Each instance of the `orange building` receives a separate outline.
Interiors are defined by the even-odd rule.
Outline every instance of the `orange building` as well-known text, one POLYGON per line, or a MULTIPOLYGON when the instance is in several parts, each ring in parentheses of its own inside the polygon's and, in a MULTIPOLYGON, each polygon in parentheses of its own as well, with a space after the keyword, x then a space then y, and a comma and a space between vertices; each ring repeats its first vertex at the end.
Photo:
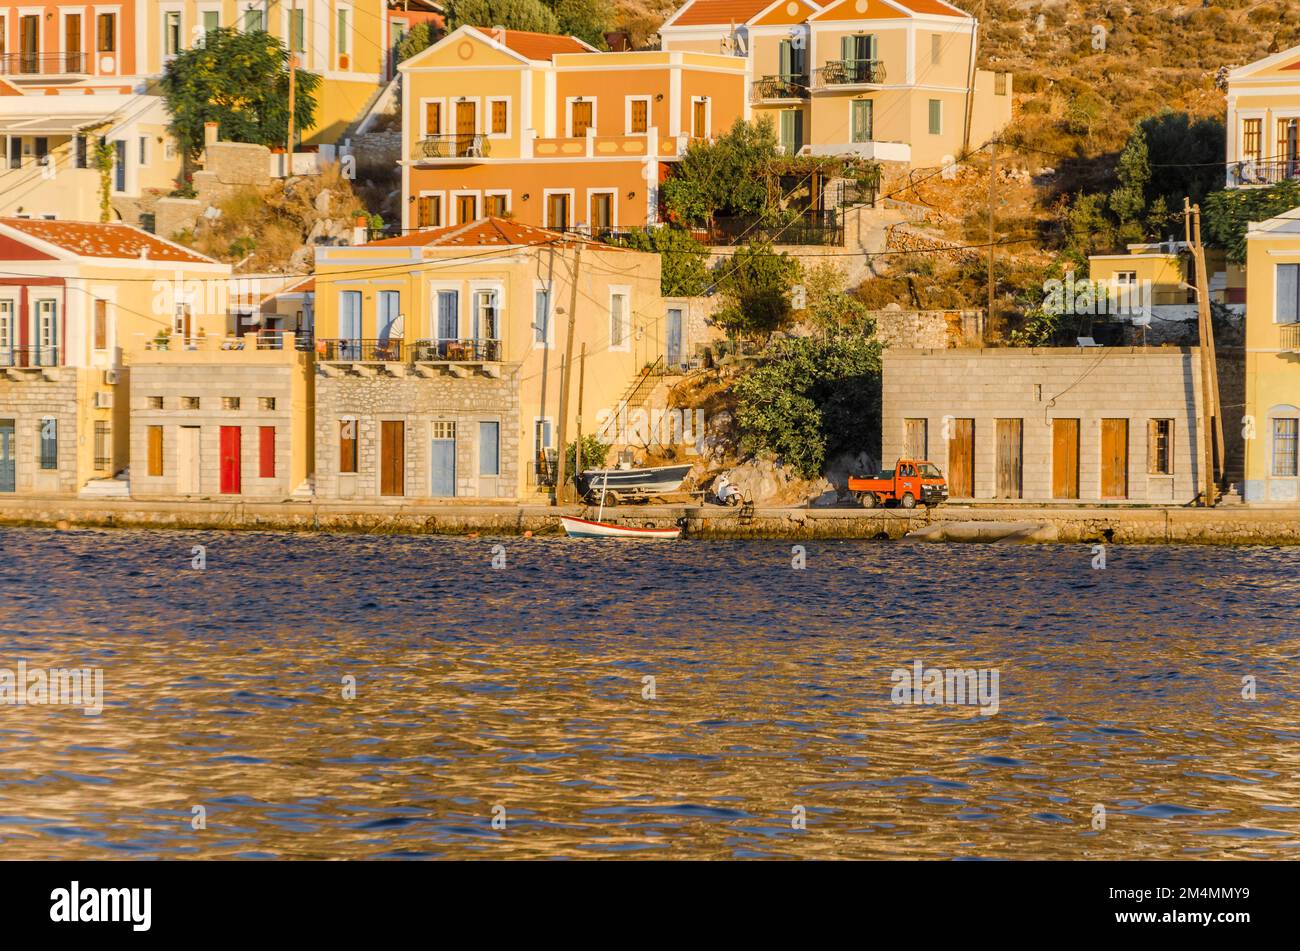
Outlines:
POLYGON ((398 67, 403 74, 403 230, 411 230, 471 222, 488 215, 512 217, 527 224, 558 229, 602 229, 640 226, 657 221, 658 187, 670 163, 682 157, 691 139, 717 136, 746 113, 746 61, 713 53, 651 51, 600 53, 576 38, 507 30, 483 30, 465 25, 398 67))
POLYGON ((0 3, 0 77, 20 89, 56 94, 75 86, 78 92, 92 89, 121 93, 132 93, 138 66, 136 55, 136 3, 102 4, 47 0, 43 3, 0 3))

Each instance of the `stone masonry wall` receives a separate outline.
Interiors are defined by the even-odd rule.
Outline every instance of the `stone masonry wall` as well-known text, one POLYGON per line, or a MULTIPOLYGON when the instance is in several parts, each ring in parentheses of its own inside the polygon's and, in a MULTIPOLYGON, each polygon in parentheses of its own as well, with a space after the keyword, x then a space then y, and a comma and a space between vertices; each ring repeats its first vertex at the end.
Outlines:
POLYGON ((78 443, 77 370, 63 367, 50 372, 57 380, 47 380, 29 371, 24 371, 14 379, 0 375, 0 421, 12 421, 14 425, 14 449, 16 490, 18 494, 75 494, 77 490, 77 449, 78 443), (46 417, 55 418, 57 441, 57 470, 40 469, 40 431, 46 417))
POLYGON ((431 498, 431 437, 435 420, 456 423, 455 484, 457 497, 518 498, 523 468, 530 461, 522 457, 517 368, 504 369, 500 379, 476 374, 461 379, 443 371, 427 379, 412 371, 400 378, 381 372, 369 377, 352 375, 330 377, 319 371, 316 380, 316 497, 322 499, 381 499, 379 473, 381 420, 405 421, 405 499, 431 498), (499 477, 479 477, 479 421, 499 422, 499 477), (340 421, 355 418, 358 443, 358 473, 339 473, 340 421))

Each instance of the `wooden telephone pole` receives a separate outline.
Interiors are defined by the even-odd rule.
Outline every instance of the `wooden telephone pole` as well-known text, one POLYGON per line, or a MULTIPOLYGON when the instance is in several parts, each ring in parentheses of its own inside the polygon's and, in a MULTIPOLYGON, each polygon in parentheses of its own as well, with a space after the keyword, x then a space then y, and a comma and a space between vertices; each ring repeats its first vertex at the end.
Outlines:
POLYGON ((988 259, 987 263, 988 295, 987 313, 984 330, 984 338, 986 342, 992 330, 994 321, 995 291, 994 267, 995 193, 997 158, 997 139, 991 141, 991 157, 988 201, 989 205, 988 216, 988 259))
POLYGON ((1201 234, 1199 205, 1192 205, 1186 197, 1184 203, 1185 237, 1194 257, 1196 276, 1202 390, 1203 504, 1209 507, 1217 502, 1216 454, 1220 468, 1224 465, 1225 446, 1217 374, 1216 356, 1209 296, 1208 280, 1201 234))
POLYGON ((556 487, 555 501, 556 505, 568 503, 570 495, 568 487, 567 458, 568 414, 570 385, 578 296, 578 286, 582 246, 581 241, 575 241, 575 250, 571 284, 566 346, 561 371, 559 406, 559 419, 556 487))
POLYGON ((292 0, 289 24, 289 40, 288 65, 289 69, 288 88, 288 124, 285 173, 286 178, 292 176, 295 132, 296 67, 296 49, 297 41, 294 30, 296 15, 296 0, 292 0))

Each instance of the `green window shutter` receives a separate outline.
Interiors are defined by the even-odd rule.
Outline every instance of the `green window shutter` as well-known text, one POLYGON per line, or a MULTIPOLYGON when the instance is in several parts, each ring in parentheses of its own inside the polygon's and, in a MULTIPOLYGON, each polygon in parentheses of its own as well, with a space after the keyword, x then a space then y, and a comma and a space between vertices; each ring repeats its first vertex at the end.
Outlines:
POLYGON ((790 40, 782 40, 780 44, 779 53, 779 74, 784 77, 792 75, 793 71, 793 55, 792 44, 790 40))
POLYGON ((936 135, 941 134, 941 101, 933 99, 929 101, 929 132, 936 135))
POLYGON ((855 44, 854 43, 855 37, 851 36, 843 36, 841 39, 841 60, 852 60, 854 57, 855 44))
POLYGON ((868 142, 872 140, 873 101, 864 99, 852 101, 852 142, 868 142))
POLYGON ((877 36, 873 34, 866 37, 865 50, 864 58, 873 61, 877 59, 877 36))

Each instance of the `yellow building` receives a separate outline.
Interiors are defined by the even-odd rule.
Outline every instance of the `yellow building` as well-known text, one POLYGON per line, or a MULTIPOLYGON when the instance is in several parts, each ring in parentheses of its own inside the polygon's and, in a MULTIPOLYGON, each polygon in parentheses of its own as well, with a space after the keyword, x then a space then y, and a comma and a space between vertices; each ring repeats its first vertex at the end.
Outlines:
POLYGON ((1140 296, 1141 301, 1155 306, 1186 304, 1195 300, 1192 292, 1187 285, 1194 282, 1191 260, 1184 242, 1130 244, 1126 254, 1101 254, 1089 256, 1089 280, 1095 283, 1102 283, 1123 293, 1127 292, 1140 296))
POLYGON ((568 442, 576 438, 579 411, 589 436, 599 419, 615 416, 642 369, 663 358, 680 360, 682 310, 676 310, 676 324, 660 296, 660 256, 613 247, 491 217, 468 225, 425 231, 354 247, 319 247, 316 253, 316 494, 322 498, 536 498, 548 485, 549 472, 536 464, 558 449, 561 361, 567 348, 570 314, 576 314, 573 335, 574 373, 568 408, 568 442), (572 274, 579 267, 575 309, 572 274), (578 407, 580 365, 583 401, 578 407))
POLYGON ((224 304, 203 290, 214 283, 223 286, 231 267, 127 225, 0 218, 0 492, 71 493, 85 491, 88 483, 120 475, 128 464, 129 359, 160 335, 179 334, 179 339, 193 341, 203 334, 222 334, 225 324, 224 304))
POLYGON ((303 143, 334 143, 363 115, 386 82, 392 43, 386 0, 148 0, 148 9, 136 39, 144 74, 155 79, 162 74, 166 62, 180 51, 201 42, 207 31, 220 27, 265 31, 282 41, 298 59, 300 67, 319 75, 323 80, 316 93, 317 111, 314 126, 300 130, 303 143))
POLYGON ((576 38, 507 30, 481 30, 465 25, 398 67, 403 77, 403 230, 467 223, 488 215, 509 216, 531 226, 599 231, 656 222, 659 186, 670 164, 683 155, 690 140, 717 136, 745 113, 745 63, 732 57, 711 53, 645 51, 599 54, 576 38))
POLYGON ((1300 177, 1300 45, 1234 69, 1228 74, 1226 126, 1227 136, 1227 187, 1246 187, 1272 184, 1287 179, 1300 177))
POLYGON ((806 0, 689 0, 659 29, 664 50, 726 53, 745 61, 750 75, 750 101, 754 115, 771 116, 787 152, 806 151, 814 155, 848 155, 925 167, 946 163, 981 145, 1011 120, 1011 75, 976 69, 978 25, 973 17, 941 0, 845 0, 820 6, 806 0))
POLYGON ((1300 471, 1297 448, 1300 443, 1300 207, 1264 222, 1251 224, 1247 236, 1247 287, 1245 415, 1242 425, 1246 443, 1245 478, 1242 495, 1246 502, 1300 502, 1300 471))

